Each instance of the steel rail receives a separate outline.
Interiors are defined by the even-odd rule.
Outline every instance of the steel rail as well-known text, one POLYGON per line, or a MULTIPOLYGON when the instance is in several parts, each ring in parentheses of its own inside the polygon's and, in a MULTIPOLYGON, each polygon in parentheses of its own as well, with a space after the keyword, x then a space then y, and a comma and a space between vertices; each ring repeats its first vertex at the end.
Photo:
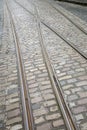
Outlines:
POLYGON ((7 2, 6 0, 6 4, 11 20, 11 24, 13 32, 13 35, 15 39, 15 44, 16 48, 17 56, 18 63, 19 75, 21 86, 21 94, 22 102, 23 112, 24 126, 25 130, 34 130, 33 119, 32 113, 31 110, 30 100, 28 94, 28 90, 26 82, 24 68, 22 60, 22 57, 20 49, 19 41, 16 31, 15 26, 11 12, 8 6, 7 2))
POLYGON ((51 64, 48 53, 44 44, 44 40, 41 30, 41 22, 36 8, 35 11, 36 9, 35 13, 36 11, 36 16, 37 24, 38 32, 40 40, 40 44, 41 46, 42 52, 45 62, 48 72, 50 79, 50 80, 52 84, 53 89, 56 96, 57 102, 59 106, 65 122, 66 126, 68 130, 77 130, 77 128, 76 124, 75 124, 73 119, 72 116, 72 115, 66 102, 64 98, 60 83, 58 80, 54 70, 51 64))
MULTIPOLYGON (((51 27, 40 19, 36 8, 36 17, 38 30, 39 37, 40 39, 40 43, 44 59, 45 59, 45 63, 48 71, 51 82, 53 86, 53 89, 55 93, 57 100, 58 103, 60 107, 62 114, 64 118, 64 120, 66 124, 68 130, 76 130, 78 129, 72 117, 72 115, 67 104, 67 103, 64 98, 60 83, 58 80, 56 75, 54 69, 51 64, 50 61, 48 54, 48 53, 45 47, 43 38, 41 30, 41 23, 43 24, 56 34, 58 36, 67 43, 74 49, 75 49, 77 52, 78 48, 76 50, 76 46, 72 46, 72 44, 68 43, 66 39, 56 32, 57 31, 51 28, 53 27, 51 27)), ((85 59, 85 55, 84 57, 80 51, 80 55, 82 55, 85 59)), ((25 6, 24 8, 25 10, 30 13, 28 10, 26 10, 25 6)), ((31 14, 34 16, 35 18, 35 15, 31 14)), ((21 4, 20 6, 22 7, 21 4)))
MULTIPOLYGON (((87 35, 87 31, 81 26, 77 23, 74 21, 70 19, 72 18, 70 18, 63 12, 57 8, 52 4, 50 2, 46 1, 47 2, 51 5, 51 7, 55 9, 55 10, 61 14, 68 20, 76 27, 82 32, 87 35)), ((25 9, 26 9, 26 11, 33 15, 34 17, 34 14, 24 7, 24 6, 15 0, 15 2, 21 6, 25 9)))
MULTIPOLYGON (((81 31, 85 34, 87 35, 87 31, 81 26, 79 26, 79 24, 69 18, 67 15, 57 8, 52 4, 50 2, 46 1, 46 2, 50 4, 52 8, 53 8, 58 12, 61 14, 67 19, 75 26, 81 31)), ((32 15, 34 15, 32 12, 27 9, 21 4, 15 0, 14 0, 15 2, 25 9, 26 9, 26 11, 30 13, 32 15)))
MULTIPOLYGON (((59 37, 64 41, 70 46, 83 57, 86 59, 87 59, 87 56, 82 52, 72 43, 69 42, 71 41, 67 41, 66 38, 65 38, 60 34, 46 23, 42 20, 39 18, 38 29, 38 30, 40 37, 41 48, 43 48, 42 50, 44 58, 45 58, 46 64, 50 77, 54 90, 54 91, 56 95, 57 100, 60 105, 60 108, 63 110, 62 113, 64 117, 65 121, 67 125, 68 130, 76 130, 78 129, 76 125, 73 120, 72 115, 66 102, 64 99, 63 94, 60 83, 58 80, 53 67, 52 66, 50 62, 48 54, 44 45, 41 31, 41 23, 43 24, 52 31, 59 37), (67 110, 67 115, 66 113, 67 110)), ((30 13, 30 11, 29 11, 25 9, 27 8, 23 7, 26 11, 30 13)), ((34 16, 35 18, 35 14, 31 14, 34 16)), ((22 8, 21 4, 20 5, 22 8)), ((39 17, 39 14, 38 16, 39 17)))
POLYGON ((28 12, 33 16, 35 15, 30 11, 27 9, 21 4, 15 0, 14 0, 16 3, 24 9, 26 9, 27 13, 28 12))
POLYGON ((51 27, 50 28, 50 24, 49 26, 46 22, 41 21, 41 23, 42 23, 53 32, 64 41, 71 47, 84 58, 87 60, 87 55, 82 51, 78 48, 79 47, 73 44, 75 43, 73 43, 66 39, 66 38, 56 31, 57 30, 51 27))
MULTIPOLYGON (((79 46, 73 45, 75 44, 66 39, 66 37, 62 36, 59 32, 55 31, 57 30, 55 29, 47 23, 42 19, 39 17, 41 23, 51 30, 53 32, 64 41, 77 52, 84 58, 87 60, 87 55, 82 51, 77 47, 79 46)), ((24 7, 20 4, 18 4, 20 3, 15 1, 17 0, 14 0, 15 2, 29 13, 31 14, 31 12, 24 7)), ((32 16, 35 17, 35 14, 32 13, 32 16)))
MULTIPOLYGON (((56 98, 61 110, 65 123, 68 130, 76 130, 76 127, 71 117, 70 112, 64 99, 61 89, 60 90, 61 87, 57 79, 56 74, 55 74, 50 62, 50 60, 47 53, 46 49, 43 42, 43 39, 41 31, 40 22, 38 18, 38 14, 36 20, 37 18, 38 35, 39 33, 40 43, 43 55, 45 62, 49 75, 53 88, 54 92, 55 92, 56 98)), ((17 37, 16 39, 18 39, 17 37)))

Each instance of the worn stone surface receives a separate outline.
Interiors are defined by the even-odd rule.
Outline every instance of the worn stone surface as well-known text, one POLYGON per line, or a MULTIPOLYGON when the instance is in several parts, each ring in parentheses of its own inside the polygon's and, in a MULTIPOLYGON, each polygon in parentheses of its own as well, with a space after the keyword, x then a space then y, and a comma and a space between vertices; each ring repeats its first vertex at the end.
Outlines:
MULTIPOLYGON (((52 130, 56 128, 52 125, 54 120, 60 118, 62 121, 63 119, 63 118, 57 103, 56 99, 48 73, 45 63, 42 53, 41 47, 39 41, 40 43, 40 39, 38 33, 37 27, 37 23, 34 17, 23 9, 19 4, 14 1, 12 1, 8 0, 11 11, 12 9, 12 14, 15 26, 16 32, 19 38, 19 44, 23 62, 24 69, 26 80, 27 85, 28 89, 28 94, 30 99, 32 111, 32 113, 34 120, 34 124, 37 130, 45 129, 46 130, 52 130), (48 122, 49 120, 49 124, 48 122)), ((36 11, 32 9, 34 8, 28 8, 29 5, 31 5, 31 3, 25 0, 25 3, 25 4, 23 5, 27 4, 26 8, 30 9, 31 13, 33 11, 36 11)), ((66 126, 63 122, 63 128, 66 130, 66 126)), ((59 129, 61 125, 59 125, 58 124, 57 129, 59 129)), ((10 101, 8 102, 13 102, 13 98, 12 101, 8 100, 10 101)), ((20 3, 20 0, 16 1, 20 3)), ((22 5, 24 2, 22 1, 21 2, 22 5)), ((18 108, 17 107, 17 112, 18 112, 18 108)), ((19 113, 16 113, 16 115, 19 114, 19 113)), ((13 80, 12 77, 11 80, 13 80)), ((13 112, 12 116, 14 114, 13 112)), ((9 117, 10 119, 10 114, 9 117)), ((17 100, 16 102, 18 102, 17 100)), ((14 111, 13 109, 12 111, 14 111)), ((14 103, 15 105, 15 102, 14 103)))
MULTIPOLYGON (((87 105, 86 91, 87 91, 86 87, 87 85, 87 77, 86 79, 87 74, 86 69, 87 71, 87 61, 84 59, 74 50, 68 45, 60 38, 49 29, 43 25, 41 25, 43 37, 44 39, 44 44, 47 50, 49 58, 50 58, 52 64, 57 75, 57 77, 60 83, 62 90, 64 94, 65 100, 67 101, 68 105, 69 106, 72 113, 73 118, 77 120, 75 120, 77 124, 77 125, 81 123, 83 124, 86 119, 87 105), (83 118, 77 117, 76 119, 76 115, 78 114, 81 114, 83 118)), ((50 20, 50 16, 48 13, 48 21, 47 19, 44 14, 43 14, 46 21, 47 23, 47 20, 49 24, 52 28, 53 21, 50 20)), ((40 5, 39 7, 37 4, 36 2, 36 7, 37 5, 39 14, 41 18, 42 16, 42 12, 39 12, 40 11, 41 11, 40 5)), ((39 4, 44 8, 46 3, 44 2, 42 2, 43 4, 40 2, 37 3, 39 4)), ((51 12, 51 8, 50 5, 48 5, 50 10, 51 12)), ((79 126, 82 130, 83 128, 80 127, 80 124, 79 126)), ((52 17, 54 17, 53 15, 52 17)), ((62 23, 61 25, 63 25, 62 23)), ((56 21, 56 18, 55 19, 56 21)), ((56 26, 57 28, 57 25, 56 26)), ((58 31, 58 28, 57 29, 58 31)))
POLYGON ((60 124, 62 126, 64 124, 63 120, 55 120, 57 121, 53 121, 53 125, 54 127, 58 127, 60 124))
MULTIPOLYGON (((15 29, 18 36, 20 49, 22 57, 24 70, 28 89, 28 94, 30 99, 33 117, 34 117, 34 123, 37 130, 45 129, 46 130, 51 130, 55 129, 66 130, 65 124, 56 100, 56 98, 53 90, 42 53, 40 42, 40 38, 38 34, 37 23, 36 18, 32 14, 36 15, 36 11, 31 1, 15 0, 18 2, 8 0, 9 5, 15 26, 15 29), (17 2, 23 5, 29 12, 20 6, 17 2)), ((87 126, 87 96, 87 80, 87 61, 84 59, 73 49, 64 41, 45 26, 41 23, 41 30, 43 37, 43 44, 45 45, 50 61, 60 83, 62 91, 63 91, 64 97, 71 111, 72 115, 75 120, 75 123, 79 126, 81 130, 86 130, 87 126)), ((21 86, 18 81, 18 69, 16 53, 15 48, 14 41, 10 24, 10 20, 7 9, 5 9, 5 25, 4 25, 6 29, 4 33, 3 45, 1 51, 1 64, 0 68, 1 72, 0 84, 1 82, 0 93, 0 117, 2 121, 0 123, 0 127, 2 128, 6 127, 12 130, 16 129, 19 130, 23 128, 23 122, 21 113, 22 113, 20 94, 20 88, 21 86), (5 119, 5 125, 3 124, 5 119)), ((50 27, 54 29, 61 35, 69 42, 79 47, 80 50, 87 54, 87 45, 86 47, 87 38, 85 34, 78 29, 68 20, 57 11, 46 1, 34 0, 34 3, 37 9, 38 14, 42 21, 48 23, 50 27)))
MULTIPOLYGON (((22 112, 21 102, 20 91, 20 85, 19 81, 18 68, 16 52, 15 44, 12 30, 10 22, 11 22, 10 19, 8 11, 6 7, 5 2, 4 2, 2 6, 2 9, 4 5, 4 9, 2 13, 4 22, 3 26, 3 30, 2 45, 0 47, 0 80, 0 130, 8 130, 6 129, 13 130, 18 130, 23 129, 23 125, 22 112)), ((1 2, 3 2, 4 1, 0 1, 0 8, 1 8, 1 2)), ((0 9, 0 13, 1 13, 1 9, 0 9)), ((1 16, 0 19, 1 21, 1 16)), ((0 30, 1 32, 1 28, 0 30)), ((1 36, 1 33, 0 35, 1 36)), ((0 39, 1 41, 1 38, 0 39)))
POLYGON ((45 124, 42 125, 37 127, 37 130, 50 130, 51 128, 51 124, 49 123, 45 124))

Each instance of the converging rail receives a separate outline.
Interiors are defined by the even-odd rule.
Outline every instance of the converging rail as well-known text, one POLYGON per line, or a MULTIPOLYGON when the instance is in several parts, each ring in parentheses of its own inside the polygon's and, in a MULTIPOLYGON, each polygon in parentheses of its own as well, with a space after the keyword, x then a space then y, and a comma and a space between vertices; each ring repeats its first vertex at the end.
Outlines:
MULTIPOLYGON (((53 28, 51 27, 53 26, 51 26, 47 23, 43 21, 43 20, 39 18, 42 24, 43 24, 47 27, 57 35, 59 36, 57 37, 60 37, 62 39, 69 45, 74 49, 83 57, 86 59, 87 59, 87 55, 82 51, 81 52, 81 48, 80 50, 79 47, 75 45, 73 44, 75 43, 68 41, 70 40, 65 39, 67 38, 63 36, 53 28)), ((80 30, 83 32, 81 33, 85 33, 83 34, 87 35, 87 31, 86 31, 80 26, 78 25, 80 24, 78 24, 70 19, 70 18, 65 15, 65 13, 64 13, 60 10, 58 10, 55 6, 54 8, 54 4, 53 6, 50 2, 48 2, 52 7, 60 13, 62 14, 60 15, 62 15, 67 19, 80 30)), ((16 3, 20 5, 18 6, 20 6, 26 10, 27 12, 35 17, 35 14, 34 14, 27 9, 25 7, 15 0, 16 3)))
POLYGON ((64 99, 60 83, 58 82, 57 77, 52 66, 50 62, 50 60, 48 56, 48 54, 44 45, 43 37, 41 31, 40 19, 36 8, 36 17, 37 21, 38 31, 40 39, 40 42, 44 58, 45 58, 46 65, 48 70, 51 81, 52 82, 54 91, 56 95, 57 101, 59 105, 63 115, 64 119, 66 123, 66 125, 68 129, 69 130, 76 130, 77 128, 73 120, 70 112, 68 108, 67 104, 64 99))
MULTIPOLYGON (((41 30, 42 25, 46 27, 53 33, 58 37, 77 54, 83 59, 87 60, 87 56, 79 47, 79 46, 74 44, 74 43, 69 40, 59 32, 47 22, 44 20, 40 18, 38 11, 38 7, 35 6, 34 2, 31 2, 34 7, 35 11, 35 14, 34 14, 24 7, 25 6, 21 4, 15 0, 14 0, 14 4, 15 3, 20 7, 26 12, 27 12, 35 18, 36 22, 35 24, 37 29, 38 37, 41 50, 42 58, 44 61, 49 80, 51 83, 52 89, 56 98, 57 104, 58 107, 60 111, 60 115, 62 115, 62 118, 64 122, 65 130, 79 130, 79 128, 74 119, 70 109, 68 105, 66 100, 65 99, 61 85, 59 80, 58 79, 55 69, 52 64, 48 51, 46 47, 44 37, 42 33, 42 28, 41 30)), ((28 92, 29 91, 28 88, 26 76, 25 71, 24 62, 22 57, 22 53, 20 43, 20 41, 17 33, 16 30, 14 19, 10 8, 9 5, 8 1, 6 1, 7 10, 8 10, 11 21, 11 25, 13 32, 13 34, 15 41, 16 50, 18 63, 19 74, 21 87, 21 97, 23 113, 24 125, 25 130, 36 130, 37 125, 35 125, 34 115, 35 113, 33 114, 31 99, 31 98, 28 92)), ((51 6, 53 8, 66 18, 68 20, 77 28, 83 33, 86 35, 87 35, 87 32, 81 27, 76 23, 66 16, 65 13, 62 12, 55 7, 51 4, 48 2, 51 6)), ((28 45, 27 47, 29 47, 28 45)))
MULTIPOLYGON (((46 27, 47 25, 41 21, 41 23, 40 23, 40 19, 37 12, 37 10, 35 7, 36 11, 36 16, 35 16, 37 20, 37 25, 38 31, 40 42, 41 47, 43 55, 47 69, 47 70, 49 74, 50 80, 52 84, 53 88, 54 91, 57 99, 57 102, 60 107, 60 109, 62 113, 66 126, 68 130, 77 130, 77 127, 74 122, 70 111, 65 100, 64 99, 63 95, 59 81, 58 81, 55 73, 50 62, 50 60, 48 56, 48 54, 44 45, 43 38, 41 31, 41 27, 40 27, 41 25, 40 24, 43 23, 46 27)), ((31 108, 30 104, 30 100, 28 94, 27 86, 26 82, 24 69, 23 66, 21 54, 19 42, 17 34, 15 30, 15 27, 14 22, 12 17, 11 12, 9 8, 7 3, 6 2, 8 10, 11 18, 12 26, 14 34, 16 45, 17 54, 19 66, 20 79, 21 81, 22 87, 21 91, 22 95, 21 94, 22 100, 24 118, 24 122, 25 128, 27 130, 34 130, 33 120, 31 108)), ((26 8, 22 6, 25 10, 26 8)), ((52 31, 52 29, 48 26, 48 29, 49 27, 52 31)), ((58 33, 57 35, 59 36, 58 33)))

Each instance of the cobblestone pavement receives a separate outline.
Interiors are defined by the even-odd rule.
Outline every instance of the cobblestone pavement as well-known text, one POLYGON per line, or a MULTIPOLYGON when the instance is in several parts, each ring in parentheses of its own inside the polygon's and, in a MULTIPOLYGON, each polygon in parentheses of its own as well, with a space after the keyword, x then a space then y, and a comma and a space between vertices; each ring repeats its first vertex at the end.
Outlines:
MULTIPOLYGON (((66 99, 73 116, 75 119, 77 124, 81 130, 86 130, 87 128, 87 119, 86 115, 87 111, 87 104, 86 106, 87 100, 87 94, 86 90, 87 82, 87 70, 86 72, 87 66, 87 61, 83 58, 65 43, 61 39, 56 36, 50 31, 45 27, 43 27, 42 29, 44 36, 45 34, 44 40, 45 38, 45 42, 44 42, 47 48, 49 55, 50 58, 58 77, 58 81, 59 80, 64 93, 65 99, 66 99)), ((86 47, 87 38, 85 34, 84 34, 79 30, 71 23, 66 19, 59 13, 49 5, 49 3, 42 1, 37 0, 36 2, 35 0, 35 5, 37 6, 39 14, 41 19, 47 23, 58 32, 69 40, 77 46, 86 54, 86 47), (46 7, 47 5, 47 9, 46 7)))
MULTIPOLYGON (((27 13, 25 10, 16 3, 13 1, 9 1, 9 5, 12 12, 12 16, 13 16, 17 34, 19 38, 21 51, 22 57, 25 73, 27 85, 29 92, 29 94, 28 92, 30 98, 32 110, 34 121, 34 128, 37 130, 45 129, 46 130, 58 130, 56 129, 62 130, 66 130, 66 129, 63 118, 57 103, 56 98, 53 92, 52 87, 48 74, 45 64, 42 54, 41 50, 37 28, 37 23, 35 18, 27 13)), ((32 8, 31 9, 32 11, 32 8)))
MULTIPOLYGON (((29 95, 31 102, 32 111, 34 120, 35 128, 38 130, 44 129, 47 130, 66 130, 64 122, 56 100, 55 95, 53 92, 51 83, 48 74, 42 54, 39 39, 37 28, 37 21, 31 13, 36 14, 35 9, 31 1, 16 0, 31 12, 30 14, 13 0, 8 0, 9 5, 15 25, 17 34, 19 39, 22 56, 23 63, 25 72, 26 80, 29 91, 29 95)), ((87 61, 82 57, 65 42, 45 26, 41 23, 41 28, 45 45, 51 62, 59 81, 66 101, 73 116, 73 118, 80 130, 87 130, 87 61)), ((10 130, 15 130, 15 129, 19 130, 23 128, 22 123, 21 124, 22 119, 21 115, 22 111, 20 97, 20 92, 18 91, 20 88, 18 80, 18 74, 16 54, 13 39, 14 41, 11 31, 9 17, 4 17, 5 25, 5 36, 3 40, 4 43, 1 51, 3 59, 2 60, 2 66, 0 66, 1 74, 6 79, 1 80, 1 95, 2 93, 2 86, 5 86, 4 93, 4 104, 5 108, 3 110, 5 111, 0 113, 3 114, 3 119, 1 120, 1 124, 2 128, 10 130), (14 103, 15 108, 13 111, 13 104, 14 103), (5 66, 3 62, 7 64, 5 66), (16 122, 20 122, 17 125, 16 122), (2 71, 5 70, 5 73, 2 71)), ((34 3, 37 8, 39 16, 43 21, 47 23, 53 28, 57 31, 63 36, 71 42, 78 46, 86 55, 86 46, 87 38, 85 34, 84 34, 71 23, 66 19, 59 13, 46 1, 38 0, 34 0, 34 3)), ((7 10, 4 15, 8 16, 7 10)), ((1 103, 1 108, 3 106, 1 103)))
POLYGON ((73 117, 77 124, 82 130, 86 130, 87 128, 87 114, 86 116, 87 110, 87 90, 86 86, 87 84, 87 61, 84 59, 70 47, 62 40, 59 38, 53 33, 44 26, 42 26, 43 33, 44 37, 44 41, 45 45, 47 48, 48 53, 56 73, 59 81, 61 85, 66 100, 72 113, 73 117), (62 60, 61 58, 62 56, 62 60))
POLYGON ((44 1, 37 1, 35 2, 38 9, 38 10, 40 17, 42 20, 43 21, 50 25, 50 27, 51 27, 57 31, 59 33, 67 40, 71 43, 72 43, 80 48, 80 50, 86 54, 87 50, 86 41, 87 43, 87 36, 83 33, 68 20, 54 9, 52 7, 48 2, 44 1), (47 5, 47 9, 46 7, 47 5))
MULTIPOLYGON (((87 71, 86 73, 87 65, 86 60, 84 59, 70 47, 68 45, 55 35, 49 30, 46 27, 42 26, 42 29, 44 37, 45 42, 44 42, 47 48, 49 55, 50 58, 56 72, 64 93, 65 98, 73 115, 73 117, 77 123, 77 124, 82 130, 86 130, 87 128, 87 122, 86 118, 87 108, 86 101, 87 103, 87 95, 86 90, 87 81, 86 83, 87 77, 87 71), (62 56, 62 60, 61 58, 62 56)), ((66 31, 67 31, 69 38, 73 40, 74 43, 81 42, 81 45, 83 40, 83 43, 87 41, 86 38, 86 36, 82 37, 82 32, 81 32, 73 25, 67 20, 66 20, 68 23, 66 25, 60 22, 60 21, 64 21, 65 22, 65 18, 63 17, 54 10, 52 10, 52 7, 46 2, 40 1, 36 1, 35 3, 38 8, 38 11, 41 18, 45 20, 42 21, 45 21, 50 24, 50 25, 58 30, 58 27, 61 29, 61 33, 65 35, 66 35, 66 31), (74 31, 78 33, 76 35, 74 32, 74 31), (59 23, 62 26, 58 26, 59 23), (67 30, 71 28, 73 29, 71 30, 67 30), (72 34, 70 35, 70 32, 72 34), (48 8, 45 7, 47 6, 48 8), (55 25, 54 23, 55 20, 55 25), (78 38, 77 36, 78 34, 78 38), (62 27, 63 26, 65 27, 62 27), (63 31, 65 32, 62 32, 63 31)))
POLYGON ((87 22, 87 7, 85 6, 77 5, 69 3, 61 2, 57 1, 56 3, 59 3, 57 4, 61 6, 72 13, 83 20, 87 22))
POLYGON ((6 9, 4 6, 5 11, 4 12, 4 27, 3 31, 2 44, 0 52, 0 130, 23 130, 22 115, 22 110, 20 96, 20 92, 19 90, 21 86, 20 87, 19 81, 17 65, 17 60, 16 56, 15 45, 13 37, 10 23, 8 14, 6 9))

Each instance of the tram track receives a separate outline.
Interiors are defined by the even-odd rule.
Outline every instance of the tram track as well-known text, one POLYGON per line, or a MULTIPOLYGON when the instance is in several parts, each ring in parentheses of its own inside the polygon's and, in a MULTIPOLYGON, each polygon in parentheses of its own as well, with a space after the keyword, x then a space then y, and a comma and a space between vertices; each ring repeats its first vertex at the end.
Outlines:
POLYGON ((52 80, 53 89, 56 95, 57 101, 59 105, 63 115, 64 119, 66 123, 66 125, 68 129, 69 130, 77 130, 77 127, 74 122, 70 111, 66 102, 64 98, 60 83, 59 82, 57 79, 57 77, 53 68, 50 62, 50 61, 46 48, 44 44, 43 36, 42 35, 41 28, 40 19, 36 8, 36 17, 37 21, 38 31, 39 34, 41 47, 44 59, 45 59, 47 68, 48 70, 48 72, 50 76, 51 82, 52 80))
MULTIPOLYGON (((34 125, 32 114, 31 106, 30 105, 30 101, 28 93, 28 90, 25 77, 27 77, 25 75, 24 68, 22 60, 22 56, 19 43, 19 39, 16 32, 14 23, 9 7, 8 9, 8 5, 6 1, 7 8, 11 18, 11 24, 13 32, 13 35, 15 39, 16 46, 17 56, 19 67, 19 76, 20 74, 19 78, 20 76, 21 88, 22 86, 21 90, 22 104, 23 108, 23 112, 24 126, 25 130, 35 130, 34 125)), ((54 80, 53 79, 52 84, 54 84, 54 80)), ((70 128, 69 126, 69 130, 73 130, 75 129, 70 129, 70 128)), ((68 128, 68 125, 67 126, 68 128)))
POLYGON ((13 37, 14 35, 16 49, 18 62, 19 68, 18 66, 19 70, 19 74, 21 86, 21 95, 22 99, 23 113, 24 124, 24 128, 27 130, 34 130, 33 123, 33 119, 31 110, 30 101, 28 94, 28 90, 25 77, 24 69, 22 59, 22 55, 21 54, 19 42, 18 37, 16 33, 15 27, 11 13, 7 3, 7 2, 6 0, 6 4, 11 20, 11 25, 13 32, 13 37))
MULTIPOLYGON (((82 49, 78 49, 80 48, 73 43, 66 39, 66 37, 62 36, 59 32, 55 31, 57 30, 55 29, 43 20, 39 17, 41 23, 43 24, 52 31, 59 37, 64 41, 76 51, 84 58, 87 60, 87 55, 82 51, 80 50, 82 49)), ((65 17, 72 23, 74 24, 72 25, 74 25, 80 30, 84 33, 87 34, 87 32, 80 28, 80 26, 74 22, 63 13, 61 11, 58 12, 61 12, 61 14, 65 17)), ((30 14, 35 17, 35 14, 34 14, 25 8, 25 7, 15 0, 14 0, 16 3, 24 9, 30 14)), ((57 10, 58 11, 54 6, 50 5, 57 10)), ((49 4, 50 4, 50 3, 49 2, 49 4)))
MULTIPOLYGON (((45 2, 49 3, 52 7, 53 8, 59 13, 62 15, 68 20, 76 27, 83 33, 86 35, 87 35, 87 31, 81 26, 77 23, 75 21, 71 20, 72 19, 68 17, 67 14, 60 10, 52 4, 50 4, 52 3, 47 1, 45 2)), ((15 0, 15 2, 21 6, 25 9, 26 9, 26 11, 30 12, 31 15, 35 15, 27 9, 21 4, 15 0)))
MULTIPOLYGON (((62 112, 64 119, 66 123, 67 129, 70 130, 76 130, 78 129, 74 122, 72 118, 72 115, 65 100, 64 99, 62 92, 61 86, 58 80, 57 79, 55 72, 52 66, 51 65, 50 60, 48 56, 48 54, 45 47, 42 34, 41 31, 41 23, 51 30, 53 32, 64 41, 70 46, 78 53, 83 57, 86 59, 87 59, 87 56, 82 52, 81 51, 81 50, 72 43, 71 44, 69 40, 68 42, 66 38, 65 38, 53 28, 45 22, 42 21, 39 17, 37 12, 36 10, 36 14, 35 13, 34 17, 36 16, 37 24, 38 32, 40 39, 41 47, 43 54, 43 58, 44 56, 45 61, 48 71, 51 82, 54 87, 53 88, 56 95, 57 101, 60 105, 60 109, 64 110, 62 112), (57 89, 58 87, 58 91, 57 89)), ((32 125, 33 120, 30 125, 30 121, 32 120, 32 114, 29 120, 28 119, 28 123, 27 120, 28 116, 29 118, 28 114, 31 115, 28 113, 32 113, 29 111, 30 109, 27 105, 29 104, 27 103, 29 99, 28 100, 27 91, 26 80, 25 78, 23 65, 22 60, 21 54, 20 50, 18 37, 16 33, 15 28, 14 21, 12 20, 13 21, 12 24, 14 32, 14 35, 16 35, 15 38, 16 36, 17 46, 16 44, 17 48, 19 48, 17 51, 18 51, 18 54, 20 67, 19 71, 22 73, 19 75, 22 75, 21 80, 21 81, 24 87, 25 86, 26 86, 26 90, 22 90, 23 93, 24 91, 24 96, 23 101, 25 97, 25 103, 24 110, 26 107, 25 114, 24 114, 26 121, 25 119, 25 128, 28 130, 28 129, 30 130, 34 130, 33 125, 32 127, 33 123, 32 125), (28 112, 27 110, 28 109, 28 112), (27 125, 26 123, 27 122, 27 125)), ((24 9, 26 10, 25 6, 24 9)), ((27 11, 28 13, 28 10, 27 11)), ((10 13, 11 15, 11 12, 10 13)))
MULTIPOLYGON (((85 59, 87 59, 87 56, 85 54, 83 54, 83 52, 80 51, 78 48, 77 49, 75 45, 73 45, 73 43, 70 43, 69 41, 67 42, 66 39, 64 37, 61 37, 61 35, 56 32, 56 30, 53 29, 52 27, 48 26, 48 24, 45 23, 45 22, 41 21, 42 24, 44 24, 45 26, 48 27, 50 30, 53 31, 56 35, 58 35, 61 39, 64 40, 65 42, 68 43, 73 49, 76 50, 81 56, 84 57, 85 59)), ((54 71, 53 71, 53 68, 51 68, 52 66, 51 65, 47 65, 47 64, 49 64, 49 63, 46 63, 46 65, 48 66, 48 68, 51 68, 49 71, 51 70, 52 72, 48 72, 51 73, 53 80, 54 81, 55 78, 55 82, 53 83, 54 84, 56 83, 56 85, 58 85, 59 86, 59 83, 57 82, 57 80, 56 80, 56 76, 54 76, 54 71), (49 67, 49 66, 51 66, 51 67, 49 67)), ((69 123, 69 124, 71 124, 71 126, 74 126, 74 127, 71 127, 71 130, 73 129, 73 130, 76 129, 76 127, 75 124, 73 124, 72 118, 71 121, 70 121, 71 123, 69 123)), ((46 53, 48 53, 44 49, 42 51, 45 58, 48 57, 46 53), (45 52, 45 54, 44 53, 45 52)), ((41 36, 41 31, 40 31, 40 23, 38 25, 39 34, 41 38, 40 39, 42 39, 42 36, 41 36)), ((68 110, 70 116, 69 116, 69 119, 71 118, 70 111, 68 110)), ((42 42, 42 45, 41 46, 42 46, 42 48, 45 48, 43 47, 43 42, 42 42)), ((68 129, 70 130, 70 128, 69 125, 67 125, 69 127, 68 129)), ((47 61, 45 62, 50 61, 47 59, 47 61)), ((55 95, 58 96, 58 93, 55 95)), ((64 99, 60 96, 62 99, 64 99)), ((66 116, 64 118, 66 118, 66 116)), ((43 40, 40 40, 43 41, 43 40)), ((27 10, 28 11, 28 10, 27 10)), ((45 59, 46 60, 46 59, 45 59)), ((52 79, 51 79, 52 80, 52 79)), ((60 87, 61 88, 61 87, 60 87)), ((61 91, 61 90, 60 90, 61 91)), ((59 98, 59 97, 58 98, 59 98)), ((64 113, 63 113, 64 114, 64 113)), ((67 116, 68 117, 68 116, 67 116)), ((67 123, 68 124, 68 123, 67 123)))
MULTIPOLYGON (((56 75, 53 68, 52 68, 49 57, 43 42, 43 37, 41 31, 40 19, 37 17, 39 17, 37 12, 36 10, 37 19, 36 17, 37 21, 37 25, 39 37, 40 39, 41 47, 43 55, 48 71, 51 82, 53 86, 54 91, 56 95, 57 101, 58 102, 64 118, 64 120, 66 124, 68 130, 76 130, 77 128, 77 127, 74 122, 72 118, 71 112, 70 111, 65 100, 64 99, 60 84, 57 79, 56 75)), ((22 60, 20 49, 18 41, 18 38, 15 30, 15 26, 13 20, 12 21, 13 30, 15 31, 15 32, 17 43, 16 47, 18 48, 17 50, 18 56, 20 67, 20 69, 22 77, 21 76, 22 83, 24 87, 25 88, 21 88, 25 90, 21 91, 24 93, 23 100, 25 100, 25 103, 24 110, 26 107, 25 114, 27 110, 26 119, 29 117, 30 117, 28 120, 27 127, 28 125, 27 130, 29 126, 30 129, 28 130, 33 130, 34 128, 32 126, 32 114, 31 117, 29 116, 31 112, 30 110, 29 112, 30 108, 28 105, 28 102, 26 101, 29 101, 27 91, 26 81, 24 73, 23 65, 22 60)), ((11 13, 9 9, 8 9, 10 13, 11 16, 11 13)), ((46 26, 44 23, 43 24, 46 26)), ((11 18, 12 19, 12 15, 11 18)))

